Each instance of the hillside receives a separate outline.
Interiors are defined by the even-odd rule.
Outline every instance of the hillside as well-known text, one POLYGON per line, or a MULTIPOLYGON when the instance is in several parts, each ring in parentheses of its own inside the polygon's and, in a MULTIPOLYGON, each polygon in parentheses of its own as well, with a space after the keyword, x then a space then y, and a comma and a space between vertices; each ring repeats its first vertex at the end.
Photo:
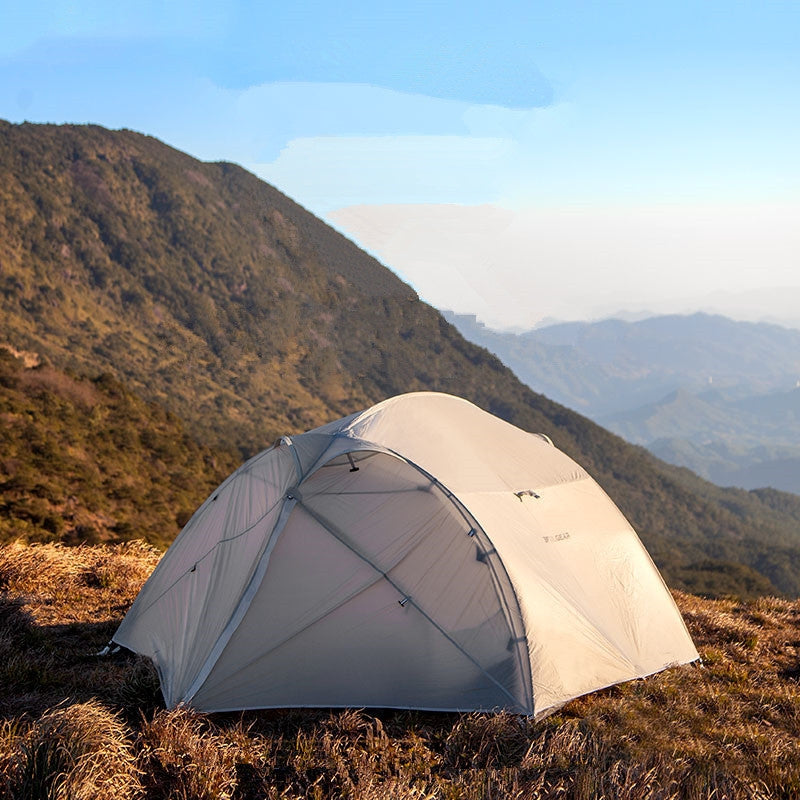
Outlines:
POLYGON ((23 360, 0 348, 0 542, 17 539, 74 543, 112 541, 146 537, 151 543, 167 547, 200 503, 239 462, 235 454, 199 445, 175 417, 157 405, 145 403, 127 390, 108 372, 92 379, 79 379, 47 366, 25 366, 23 360))
POLYGON ((800 388, 791 391, 741 397, 737 392, 716 390, 696 394, 682 389, 672 392, 657 402, 599 419, 602 424, 632 442, 646 446, 654 455, 670 463, 688 467, 699 475, 721 486, 736 486, 751 489, 767 487, 800 494, 800 388))
POLYGON ((600 422, 634 443, 644 444, 670 436, 699 441, 725 443, 747 449, 762 447, 783 447, 800 453, 800 388, 761 395, 743 394, 743 390, 713 390, 697 392, 679 388, 655 402, 600 418, 600 422))
POLYGON ((800 496, 800 448, 794 446, 762 445, 751 447, 734 442, 722 441, 700 442, 690 439, 675 437, 664 437, 650 442, 647 449, 661 459, 672 464, 685 466, 697 474, 719 485, 756 489, 768 487, 800 496))
MULTIPOLYGON (((732 399, 777 394, 773 403, 786 408, 786 394, 800 379, 800 331, 764 323, 742 322, 704 313, 658 316, 636 321, 611 319, 594 322, 558 323, 517 334, 489 330, 473 316, 442 312, 468 340, 488 348, 514 369, 519 378, 538 391, 599 421, 658 401, 680 388, 695 394, 710 389, 734 390, 732 399)), ((754 400, 755 407, 766 401, 754 400)))
POLYGON ((711 593, 800 593, 800 536, 797 519, 779 505, 769 505, 756 493, 712 495, 701 481, 679 480, 660 462, 580 416, 529 390, 492 355, 472 344, 385 268, 283 195, 234 164, 203 164, 153 139, 127 131, 114 132, 95 127, 0 124, 0 329, 7 345, 37 354, 44 364, 79 377, 110 373, 130 391, 180 417, 189 433, 209 446, 238 448, 242 456, 259 450, 281 434, 302 430, 402 392, 428 388, 457 394, 526 429, 547 433, 557 445, 584 464, 629 517, 673 587, 711 593))
POLYGON ((293 800, 304 798, 472 800, 493 797, 641 800, 692 798, 789 800, 800 795, 800 700, 797 693, 800 603, 766 597, 753 602, 709 601, 678 593, 676 597, 704 664, 683 666, 577 699, 540 723, 506 714, 443 714, 365 710, 284 710, 208 715, 162 707, 155 672, 150 663, 131 656, 100 658, 92 655, 109 639, 159 555, 139 542, 111 547, 0 546, 0 795, 8 797, 77 797, 95 800, 177 797, 293 800))

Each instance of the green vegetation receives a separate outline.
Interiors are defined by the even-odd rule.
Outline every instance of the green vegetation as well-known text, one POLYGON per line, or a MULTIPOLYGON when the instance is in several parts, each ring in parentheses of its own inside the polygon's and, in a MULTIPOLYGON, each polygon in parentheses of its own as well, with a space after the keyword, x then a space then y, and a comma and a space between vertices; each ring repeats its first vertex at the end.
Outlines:
POLYGON ((142 538, 166 548, 201 502, 235 466, 237 459, 232 453, 216 452, 201 446, 184 431, 178 420, 158 406, 146 403, 127 392, 117 379, 106 373, 94 379, 77 379, 47 366, 25 369, 21 361, 0 347, 0 542, 18 538, 32 541, 93 542, 142 538))
POLYGON ((138 394, 160 402, 187 420, 196 434, 252 453, 287 431, 312 426, 332 415, 370 404, 355 378, 340 370, 331 331, 341 328, 364 338, 353 302, 412 297, 412 292, 393 275, 286 198, 239 167, 227 164, 202 164, 152 139, 126 131, 114 133, 94 127, 13 126, 0 122, 0 308, 3 336, 17 348, 35 351, 57 366, 81 374, 112 371, 138 394))
MULTIPOLYGON (((460 395, 523 428, 545 433, 593 474, 635 526, 671 587, 717 595, 800 594, 800 522, 791 507, 755 493, 728 492, 687 477, 574 413, 529 390, 490 353, 471 344, 387 269, 273 188, 235 165, 201 163, 141 134, 83 126, 12 125, 0 122, 0 342, 36 354, 55 369, 76 376, 114 375, 118 389, 135 405, 132 393, 169 410, 198 442, 248 455, 271 443, 278 435, 299 431, 366 407, 390 395, 417 390, 438 390, 460 395)), ((54 466, 52 500, 6 485, 1 503, 23 505, 28 494, 33 510, 14 513, 24 535, 74 540, 83 534, 57 518, 70 496, 82 497, 81 480, 71 489, 56 481, 54 466)), ((149 521, 115 507, 99 538, 127 538, 133 533, 161 542, 192 503, 178 477, 170 490, 169 467, 160 477, 161 502, 171 509, 172 521, 149 521)), ((154 461, 144 424, 129 426, 132 439, 110 446, 109 459, 134 457, 136 447, 144 446, 143 462, 154 461)), ((109 479, 88 506, 97 512, 127 488, 109 479)), ((189 439, 176 429, 176 463, 188 465, 189 439)), ((43 454, 31 469, 50 476, 49 459, 43 454)), ((204 473, 202 496, 224 462, 204 473)))
POLYGON ((729 800, 790 800, 800 795, 800 697, 797 693, 800 602, 765 598, 750 602, 704 600, 679 593, 676 598, 703 658, 703 666, 689 665, 579 698, 539 723, 506 714, 448 714, 363 710, 282 710, 206 716, 183 708, 166 710, 161 702, 155 672, 149 663, 133 656, 92 657, 110 637, 159 555, 141 542, 115 546, 6 545, 0 548, 0 796, 129 800, 133 798, 216 798, 294 800, 305 798, 476 800, 487 798, 666 800, 722 798, 729 800))

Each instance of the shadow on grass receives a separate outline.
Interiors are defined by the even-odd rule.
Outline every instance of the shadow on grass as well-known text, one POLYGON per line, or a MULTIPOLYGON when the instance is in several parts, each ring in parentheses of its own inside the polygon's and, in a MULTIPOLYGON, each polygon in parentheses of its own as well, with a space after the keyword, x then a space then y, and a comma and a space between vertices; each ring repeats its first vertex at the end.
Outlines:
POLYGON ((110 639, 119 624, 118 620, 95 622, 77 622, 43 625, 36 622, 33 616, 25 607, 23 599, 0 596, 0 718, 14 718, 22 715, 35 718, 46 709, 66 700, 72 703, 96 700, 122 711, 129 718, 163 707, 157 676, 150 661, 124 650, 112 656, 98 656, 99 652, 110 639))

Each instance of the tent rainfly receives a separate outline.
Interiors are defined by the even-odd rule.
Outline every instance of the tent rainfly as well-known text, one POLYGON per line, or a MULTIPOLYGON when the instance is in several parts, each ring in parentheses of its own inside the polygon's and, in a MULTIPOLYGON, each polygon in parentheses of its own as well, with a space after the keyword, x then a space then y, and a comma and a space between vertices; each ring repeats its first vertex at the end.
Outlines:
POLYGON ((507 710, 540 717, 584 693, 695 660, 699 657, 672 597, 632 527, 595 481, 545 436, 525 432, 462 399, 444 394, 423 392, 395 396, 367 410, 297 436, 285 437, 235 471, 196 512, 146 582, 112 641, 154 660, 167 706, 186 704, 204 712, 284 707, 383 707, 434 710, 507 710))

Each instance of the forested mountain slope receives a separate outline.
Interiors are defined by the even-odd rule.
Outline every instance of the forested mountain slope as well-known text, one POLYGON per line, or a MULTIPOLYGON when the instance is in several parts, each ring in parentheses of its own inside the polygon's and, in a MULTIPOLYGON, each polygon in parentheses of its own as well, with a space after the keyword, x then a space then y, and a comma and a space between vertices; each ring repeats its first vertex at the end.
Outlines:
POLYGON ((429 389, 458 394, 525 429, 542 432, 586 466, 630 518, 672 586, 710 592, 780 591, 800 595, 800 534, 794 514, 754 493, 709 494, 700 482, 678 478, 660 462, 584 418, 529 390, 489 352, 466 342, 454 328, 387 269, 281 193, 235 165, 201 163, 153 139, 128 131, 111 132, 97 127, 0 124, 0 342, 37 354, 54 367, 81 376, 109 372, 146 400, 158 402, 182 419, 193 436, 217 447, 236 446, 243 456, 266 446, 280 434, 302 430, 401 392, 429 389))
POLYGON ((24 361, 0 346, 0 542, 16 539, 63 542, 72 544, 145 538, 154 545, 167 546, 199 505, 238 463, 237 454, 199 445, 176 418, 161 407, 134 396, 108 372, 91 379, 78 379, 48 366, 25 366, 24 361))

